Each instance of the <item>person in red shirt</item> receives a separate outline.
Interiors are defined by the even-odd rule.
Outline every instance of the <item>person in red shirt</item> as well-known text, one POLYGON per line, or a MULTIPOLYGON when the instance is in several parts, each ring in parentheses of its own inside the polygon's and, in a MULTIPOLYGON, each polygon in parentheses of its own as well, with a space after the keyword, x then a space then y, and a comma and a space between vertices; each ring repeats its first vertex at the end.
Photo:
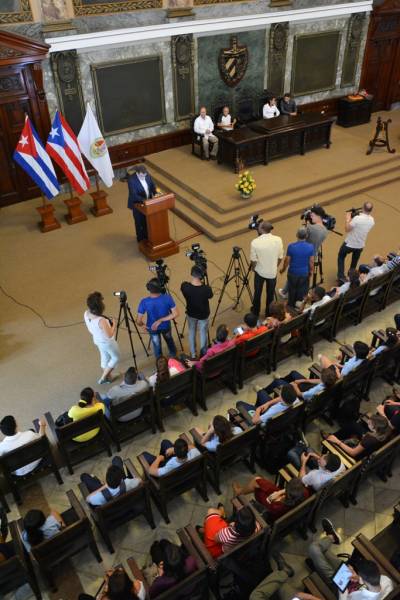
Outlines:
POLYGON ((244 317, 244 324, 241 325, 234 330, 235 334, 237 332, 236 336, 234 339, 235 344, 237 345, 241 344, 250 339, 268 330, 267 326, 263 325, 258 325, 258 319, 256 315, 252 313, 247 313, 244 317))
POLYGON ((254 493, 255 499, 264 506, 268 514, 267 520, 271 523, 308 498, 310 492, 303 484, 300 478, 293 478, 287 482, 284 489, 279 488, 271 481, 258 476, 250 480, 247 485, 241 486, 235 482, 233 484, 233 489, 235 496, 254 493))

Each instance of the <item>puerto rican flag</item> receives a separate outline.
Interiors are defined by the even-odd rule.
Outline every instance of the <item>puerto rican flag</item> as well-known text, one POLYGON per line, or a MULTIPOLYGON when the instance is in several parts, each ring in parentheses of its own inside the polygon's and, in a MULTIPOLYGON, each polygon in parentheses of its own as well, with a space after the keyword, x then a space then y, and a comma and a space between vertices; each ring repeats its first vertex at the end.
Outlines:
POLYGON ((53 122, 52 127, 47 140, 46 149, 48 153, 59 166, 65 174, 75 191, 79 194, 83 194, 90 186, 90 181, 85 168, 82 157, 78 141, 72 130, 60 112, 57 109, 53 122))
POLYGON ((14 160, 20 165, 39 187, 48 200, 54 198, 60 191, 60 187, 51 160, 44 147, 35 129, 28 116, 25 119, 25 124, 16 148, 13 155, 14 160))

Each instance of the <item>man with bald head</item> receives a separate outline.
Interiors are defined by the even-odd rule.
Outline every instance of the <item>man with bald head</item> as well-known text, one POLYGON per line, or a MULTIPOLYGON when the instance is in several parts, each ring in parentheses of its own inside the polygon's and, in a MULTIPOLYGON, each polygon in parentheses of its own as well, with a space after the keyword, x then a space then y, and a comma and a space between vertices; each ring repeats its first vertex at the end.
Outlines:
POLYGON ((269 221, 262 221, 258 229, 258 237, 251 242, 250 255, 251 265, 254 272, 254 296, 252 309, 252 313, 259 317, 262 291, 265 281, 266 287, 266 303, 265 316, 269 316, 269 307, 274 298, 278 265, 279 265, 283 257, 283 244, 281 238, 271 233, 273 226, 269 221))
POLYGON ((361 253, 365 246, 368 233, 375 224, 374 219, 371 214, 374 205, 370 202, 365 202, 360 213, 352 218, 351 212, 346 212, 345 229, 347 233, 345 240, 340 248, 338 256, 338 270, 337 277, 340 284, 346 282, 346 277, 344 272, 345 260, 347 254, 352 254, 350 269, 356 269, 361 253))
POLYGON ((200 109, 200 113, 194 122, 194 131, 201 139, 204 151, 204 155, 207 160, 211 159, 216 160, 218 149, 218 138, 213 134, 214 128, 214 124, 210 116, 207 115, 206 107, 202 106, 200 109), (211 153, 210 150, 210 145, 211 147, 211 153))

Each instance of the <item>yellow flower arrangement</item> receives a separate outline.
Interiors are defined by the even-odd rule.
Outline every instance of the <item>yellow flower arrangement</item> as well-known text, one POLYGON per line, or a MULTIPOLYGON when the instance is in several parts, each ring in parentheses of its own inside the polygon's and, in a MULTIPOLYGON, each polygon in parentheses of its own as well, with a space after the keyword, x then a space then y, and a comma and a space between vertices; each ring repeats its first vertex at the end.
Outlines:
POLYGON ((252 175, 249 171, 245 171, 239 175, 238 182, 235 186, 236 190, 237 190, 244 196, 250 196, 256 188, 255 180, 252 175))

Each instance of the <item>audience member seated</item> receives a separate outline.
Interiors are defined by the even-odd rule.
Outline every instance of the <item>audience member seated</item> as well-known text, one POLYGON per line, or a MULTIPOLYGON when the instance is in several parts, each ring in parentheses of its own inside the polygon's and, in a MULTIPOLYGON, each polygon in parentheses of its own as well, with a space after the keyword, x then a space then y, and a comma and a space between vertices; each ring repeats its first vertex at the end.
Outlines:
POLYGON ((212 508, 208 509, 203 528, 197 528, 199 533, 203 535, 204 543, 211 555, 216 558, 244 541, 254 533, 259 530, 260 526, 256 521, 254 514, 249 507, 243 507, 237 512, 231 522, 228 521, 225 514, 225 510, 222 504, 219 504, 217 508, 212 508))
POLYGON ((326 293, 326 289, 320 286, 316 286, 309 292, 302 302, 298 304, 298 308, 300 312, 309 312, 311 317, 314 313, 316 308, 323 305, 332 300, 332 297, 326 293), (308 303, 311 306, 307 306, 308 303))
POLYGON ((377 348, 372 348, 369 356, 375 356, 388 349, 394 348, 399 342, 399 334, 396 329, 392 327, 388 327, 385 331, 386 335, 386 338, 385 342, 380 344, 377 348))
POLYGON ((291 320, 293 318, 292 314, 287 311, 284 302, 275 302, 275 301, 270 304, 269 311, 270 315, 263 321, 263 325, 266 325, 268 329, 272 329, 277 328, 281 324, 291 320))
POLYGON ((386 418, 389 424, 396 434, 400 434, 400 391, 393 387, 393 394, 387 397, 381 405, 378 405, 376 409, 378 414, 386 418))
POLYGON ((272 97, 263 107, 263 118, 266 119, 277 117, 281 114, 277 106, 277 102, 275 97, 272 97))
POLYGON ((228 106, 224 106, 222 110, 222 113, 219 115, 218 120, 217 126, 218 128, 223 130, 224 131, 229 131, 233 130, 236 123, 236 119, 232 118, 230 111, 228 106))
MULTIPOLYGON (((317 355, 320 361, 321 368, 327 368, 333 365, 338 371, 338 376, 343 377, 347 375, 362 364, 368 357, 370 350, 369 346, 365 343, 361 341, 357 341, 353 344, 354 356, 343 363, 334 361, 332 361, 325 356, 321 355, 317 355)), ((341 356, 337 359, 340 360, 341 356)))
MULTIPOLYGON (((23 432, 19 431, 17 423, 14 417, 10 415, 6 415, 0 422, 0 430, 4 437, 0 444, 0 456, 8 453, 18 448, 36 440, 46 433, 46 423, 45 419, 41 419, 39 432, 37 433, 32 430, 28 430, 23 432)), ((37 468, 44 459, 39 459, 28 464, 16 470, 14 474, 18 476, 24 476, 37 468)))
POLYGON ((389 424, 387 419, 381 415, 376 414, 369 417, 366 423, 364 421, 350 422, 343 425, 337 432, 326 436, 327 441, 334 443, 348 455, 358 460, 363 458, 374 452, 387 442, 392 435, 393 431, 389 424))
POLYGON ((211 452, 216 452, 218 446, 232 439, 234 435, 238 435, 244 431, 239 426, 235 426, 222 415, 216 415, 213 419, 213 421, 210 425, 206 433, 201 432, 197 427, 196 430, 202 437, 200 441, 201 445, 211 452))
POLYGON ((385 257, 378 255, 374 256, 372 267, 373 268, 377 266, 381 267, 379 273, 375 271, 375 274, 380 274, 394 269, 400 265, 400 249, 395 256, 391 257, 385 257))
POLYGON ((217 327, 216 334, 216 338, 213 345, 209 348, 205 354, 197 361, 186 360, 186 364, 189 366, 194 366, 201 371, 204 361, 226 350, 235 346, 235 340, 228 338, 229 332, 228 327, 224 324, 222 324, 217 327))
POLYGON ((102 484, 99 478, 93 475, 86 473, 82 473, 80 478, 90 493, 86 498, 86 502, 91 506, 100 506, 105 504, 114 498, 138 486, 140 482, 138 478, 130 477, 125 473, 123 461, 119 456, 113 457, 111 466, 107 469, 106 476, 106 484, 102 484))
POLYGON ((80 594, 78 600, 146 600, 146 591, 143 583, 139 580, 132 581, 122 567, 117 567, 108 571, 105 576, 105 581, 103 586, 96 598, 87 594, 80 594))
POLYGON ((287 482, 284 489, 280 488, 271 481, 260 476, 256 476, 243 486, 235 482, 232 485, 235 496, 242 495, 254 494, 256 501, 263 505, 263 516, 270 524, 309 497, 310 493, 308 489, 304 486, 300 478, 293 478, 287 482))
MULTIPOLYGON (((81 392, 79 402, 71 407, 68 412, 68 417, 73 421, 77 421, 94 414, 101 410, 104 414, 105 410, 105 405, 99 398, 92 388, 86 387, 81 392)), ((99 428, 96 428, 85 433, 73 438, 75 442, 87 442, 96 436, 99 432, 99 428)))
POLYGON ((215 160, 217 156, 218 148, 218 138, 212 133, 214 129, 214 125, 211 117, 207 115, 206 107, 201 107, 199 116, 195 119, 194 124, 194 132, 200 136, 204 151, 205 158, 208 160, 211 158, 215 160), (210 143, 212 147, 210 154, 210 143))
POLYGON ((280 110, 282 115, 285 115, 284 114, 293 116, 297 115, 297 106, 295 100, 293 99, 289 93, 285 93, 280 103, 280 110))
POLYGON ((154 598, 173 587, 183 579, 197 570, 197 564, 195 558, 188 555, 183 548, 165 539, 159 541, 155 541, 152 545, 150 551, 152 562, 151 566, 145 568, 144 573, 149 586, 149 597, 154 598))
POLYGON ((360 278, 360 272, 356 269, 350 269, 348 275, 348 280, 339 286, 333 287, 328 294, 332 297, 344 294, 348 291, 358 288, 363 281, 360 278))
POLYGON ((157 383, 163 383, 169 380, 173 376, 178 374, 186 370, 184 365, 181 362, 174 358, 170 358, 168 359, 164 356, 159 356, 156 361, 156 372, 147 378, 148 382, 153 389, 156 387, 157 383))
MULTIPOLYGON (((132 396, 140 393, 148 389, 149 385, 147 381, 139 376, 135 368, 136 367, 129 367, 125 373, 123 381, 121 384, 115 385, 110 388, 106 395, 101 396, 102 401, 106 407, 105 413, 108 418, 110 415, 110 406, 116 406, 126 399, 132 396)), ((118 421, 125 422, 135 419, 140 416, 143 409, 140 408, 120 417, 118 421)))
POLYGON ((304 485, 317 491, 326 485, 330 481, 339 475, 345 470, 345 466, 341 461, 338 455, 332 453, 328 453, 321 455, 317 454, 312 448, 306 446, 300 442, 288 452, 288 459, 299 471, 299 477, 304 485))
POLYGON ((287 384, 291 384, 295 391, 297 398, 300 398, 309 403, 313 396, 321 392, 334 386, 338 379, 338 375, 334 366, 330 366, 330 367, 322 369, 320 378, 314 378, 306 379, 302 374, 297 371, 292 371, 287 375, 282 378, 274 379, 273 382, 264 389, 267 394, 271 394, 275 389, 287 384))
POLYGON ((234 339, 235 344, 238 345, 244 342, 249 339, 267 331, 267 326, 258 324, 258 317, 252 313, 247 313, 244 317, 244 323, 235 328, 234 333, 237 335, 234 339))
POLYGON ((170 440, 163 440, 161 443, 159 456, 157 457, 147 452, 143 453, 146 460, 150 466, 149 473, 154 476, 159 477, 181 466, 190 460, 200 456, 200 452, 192 445, 189 445, 183 438, 178 438, 173 445, 170 440))
POLYGON ((243 401, 239 401, 236 403, 236 407, 239 411, 240 407, 246 408, 252 418, 252 423, 265 425, 269 419, 295 405, 299 402, 294 389, 291 385, 284 385, 281 389, 280 396, 273 399, 270 398, 263 388, 259 388, 257 392, 257 400, 255 405, 250 404, 243 401))
POLYGON ((24 529, 22 533, 22 540, 27 551, 30 552, 32 546, 36 546, 45 540, 49 539, 56 535, 65 525, 64 521, 59 513, 55 511, 51 511, 47 518, 41 510, 36 509, 32 509, 28 511, 23 520, 24 529))
MULTIPOLYGON (((373 561, 363 560, 357 562, 357 573, 351 564, 347 563, 347 566, 352 570, 353 574, 349 585, 345 592, 339 592, 338 596, 339 600, 383 600, 392 590, 394 586, 390 578, 385 575, 381 575, 378 565, 373 561)), ((326 536, 319 540, 312 543, 309 548, 308 553, 312 563, 313 567, 318 573, 322 577, 329 582, 342 563, 342 559, 332 553, 332 545, 340 545, 341 539, 330 520, 324 518, 322 521, 322 526, 325 532, 326 536)))

